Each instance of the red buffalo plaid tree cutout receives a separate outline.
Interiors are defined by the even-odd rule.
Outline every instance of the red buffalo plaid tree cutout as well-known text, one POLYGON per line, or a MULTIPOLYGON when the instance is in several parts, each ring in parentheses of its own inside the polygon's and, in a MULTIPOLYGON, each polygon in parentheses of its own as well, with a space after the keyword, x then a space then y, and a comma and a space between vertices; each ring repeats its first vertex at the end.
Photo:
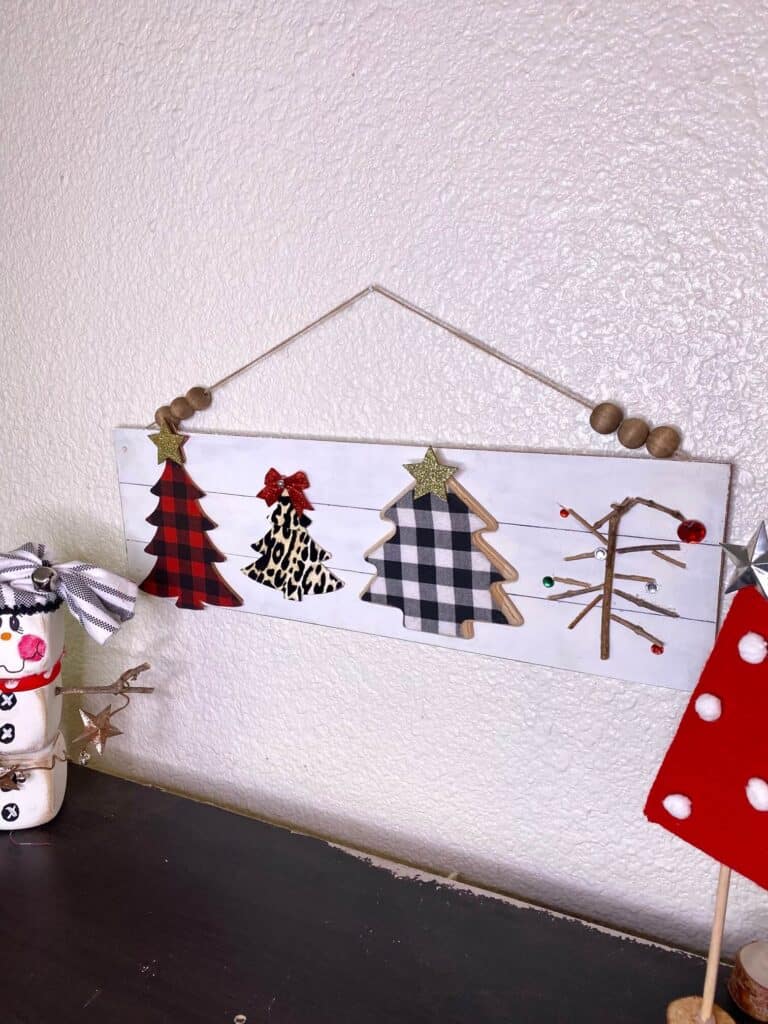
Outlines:
POLYGON ((205 605, 234 607, 242 605, 242 599, 221 577, 214 563, 226 561, 226 556, 219 551, 206 534, 217 526, 203 511, 198 500, 206 495, 191 479, 181 463, 183 439, 175 445, 175 454, 169 452, 154 438, 162 438, 165 428, 151 438, 158 448, 158 460, 165 458, 165 467, 160 478, 150 491, 159 498, 157 507, 146 520, 158 529, 144 551, 157 557, 155 565, 140 585, 140 589, 155 596, 176 598, 177 607, 201 611, 205 605))

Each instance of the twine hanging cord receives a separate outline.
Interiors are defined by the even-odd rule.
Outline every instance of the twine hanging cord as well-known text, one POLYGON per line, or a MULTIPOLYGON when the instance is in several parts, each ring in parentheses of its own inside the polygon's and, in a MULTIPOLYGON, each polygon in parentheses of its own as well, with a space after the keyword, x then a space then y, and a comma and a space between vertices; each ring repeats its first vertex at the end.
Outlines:
POLYGON ((625 448, 634 449, 644 446, 651 455, 657 458, 667 458, 677 453, 681 440, 679 431, 674 427, 666 425, 652 429, 644 419, 633 417, 625 419, 621 408, 613 402, 602 402, 595 404, 571 388, 505 354, 493 346, 378 284, 371 284, 254 358, 207 387, 196 387, 155 412, 155 421, 160 428, 175 431, 178 423, 211 404, 212 393, 255 367, 263 361, 283 350, 308 333, 349 309, 361 300, 372 295, 378 295, 436 326, 469 345, 590 411, 590 425, 598 434, 607 435, 618 431, 618 439, 625 448))
POLYGON ((372 284, 258 356, 210 386, 208 390, 212 392, 228 383, 249 370, 265 359, 283 349, 304 335, 348 309, 365 297, 377 294, 444 330, 468 344, 572 400, 591 410, 594 404, 568 387, 519 362, 487 343, 414 304, 378 284, 372 284))
MULTIPOLYGON (((223 387, 241 375, 249 371, 265 360, 283 350, 308 333, 346 311, 366 297, 376 294, 400 306, 475 348, 586 408, 592 410, 594 403, 568 387, 553 380, 544 374, 512 358, 491 345, 414 304, 381 285, 372 284, 339 304, 319 317, 206 388, 210 394, 223 387)), ((146 428, 154 427, 154 422, 146 428)))

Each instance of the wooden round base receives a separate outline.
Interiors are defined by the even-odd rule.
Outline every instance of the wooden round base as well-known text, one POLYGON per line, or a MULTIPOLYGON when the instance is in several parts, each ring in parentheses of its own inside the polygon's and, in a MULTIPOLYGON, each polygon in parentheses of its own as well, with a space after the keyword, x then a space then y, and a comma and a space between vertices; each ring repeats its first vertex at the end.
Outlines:
MULTIPOLYGON (((701 996, 694 996, 678 999, 668 1005, 667 1012, 667 1024, 703 1024, 700 1015, 702 1000, 701 996)), ((727 1013, 719 1007, 715 1005, 712 1016, 706 1024, 735 1024, 734 1019, 727 1013)))
POLYGON ((761 1022, 768 1022, 768 941, 755 941, 745 946, 738 952, 734 968, 728 982, 728 989, 735 1003, 750 1016, 761 1022))

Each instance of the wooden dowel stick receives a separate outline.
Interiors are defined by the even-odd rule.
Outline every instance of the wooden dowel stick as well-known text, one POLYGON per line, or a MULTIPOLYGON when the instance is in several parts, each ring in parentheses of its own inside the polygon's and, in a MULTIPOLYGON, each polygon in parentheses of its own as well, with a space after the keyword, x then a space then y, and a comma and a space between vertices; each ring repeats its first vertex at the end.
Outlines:
POLYGON ((721 955, 723 935, 731 874, 731 869, 721 863, 719 872, 713 924, 708 955, 700 1017, 702 1024, 708 1024, 713 1014, 716 984, 721 955))

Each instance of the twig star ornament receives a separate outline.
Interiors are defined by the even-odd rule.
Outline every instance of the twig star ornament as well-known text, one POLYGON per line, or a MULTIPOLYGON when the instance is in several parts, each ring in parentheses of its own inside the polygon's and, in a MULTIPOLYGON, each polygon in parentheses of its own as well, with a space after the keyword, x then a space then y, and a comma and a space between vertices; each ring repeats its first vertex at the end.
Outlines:
POLYGON ((123 698, 124 703, 113 710, 111 704, 95 715, 82 707, 78 709, 85 730, 74 739, 73 743, 83 743, 84 747, 79 759, 81 764, 86 764, 90 758, 85 749, 88 745, 93 745, 98 753, 102 754, 108 740, 123 733, 112 724, 111 719, 129 705, 131 694, 150 694, 154 692, 154 687, 134 685, 137 678, 152 666, 145 662, 137 666, 126 670, 112 684, 80 687, 62 688, 57 691, 64 696, 71 696, 89 694, 107 694, 116 695, 123 698))
POLYGON ((122 731, 111 724, 111 717, 119 711, 124 709, 126 705, 113 711, 112 706, 109 705, 97 714, 93 714, 82 708, 78 710, 85 728, 83 732, 75 738, 74 743, 92 744, 100 755, 102 755, 108 739, 115 736, 122 735, 122 731))
POLYGON ((737 567, 727 587, 726 593, 736 592, 747 587, 754 586, 768 600, 768 533, 764 520, 746 545, 726 544, 722 545, 727 555, 737 567))
POLYGON ((403 465, 416 482, 413 497, 418 499, 428 494, 433 494, 447 502, 447 484, 456 472, 456 467, 446 465, 440 462, 433 448, 429 447, 422 462, 403 465))

